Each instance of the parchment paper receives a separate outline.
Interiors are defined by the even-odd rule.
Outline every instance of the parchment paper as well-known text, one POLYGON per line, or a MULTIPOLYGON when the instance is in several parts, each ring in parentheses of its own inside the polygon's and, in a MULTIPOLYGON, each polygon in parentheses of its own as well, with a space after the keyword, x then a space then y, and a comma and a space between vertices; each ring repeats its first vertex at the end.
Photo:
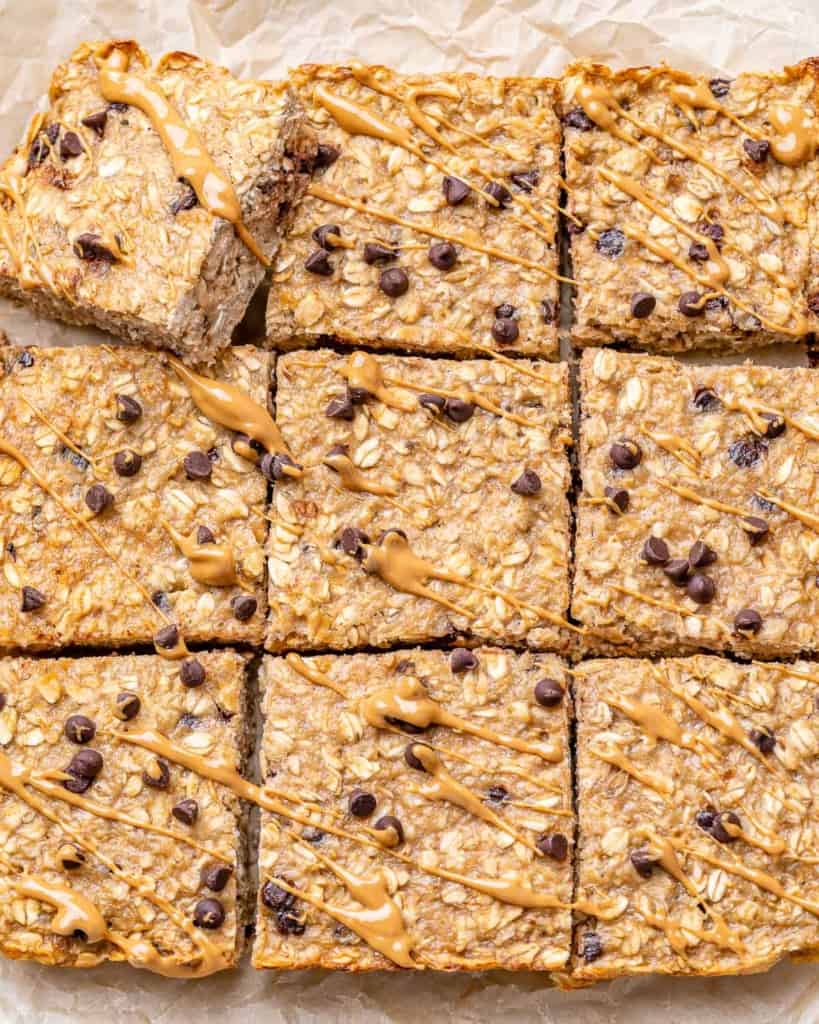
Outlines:
MULTIPOLYGON (((52 67, 83 40, 113 37, 138 39, 154 56, 178 48, 215 59, 240 74, 274 78, 301 61, 336 61, 354 56, 403 70, 470 70, 501 74, 558 74, 572 57, 586 56, 620 65, 667 61, 688 70, 722 72, 775 68, 819 52, 819 0, 481 0, 275 0, 215 0, 193 3, 156 0, 0 0, 0 154, 9 152, 47 88, 52 67)), ((293 1021, 428 1021, 437 1024, 490 1020, 646 1024, 701 1024, 718 1016, 728 1024, 815 1024, 819 1019, 819 966, 784 963, 767 975, 704 981, 648 978, 622 981, 574 993, 551 990, 540 976, 496 973, 485 975, 388 974, 357 977, 310 972, 260 973, 248 967, 197 982, 173 982, 117 965, 81 972, 0 961, 0 1024, 206 1024, 280 1024, 293 1021)), ((16 342, 60 344, 103 336, 39 320, 8 303, 0 303, 0 325, 16 342)), ((759 353, 765 361, 794 362, 800 358, 794 350, 759 353)))

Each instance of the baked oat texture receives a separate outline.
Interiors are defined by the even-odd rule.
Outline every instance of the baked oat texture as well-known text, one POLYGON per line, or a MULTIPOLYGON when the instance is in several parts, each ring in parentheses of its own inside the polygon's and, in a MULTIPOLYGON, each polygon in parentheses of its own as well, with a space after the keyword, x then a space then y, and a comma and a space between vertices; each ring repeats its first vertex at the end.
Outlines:
MULTIPOLYGON (((171 619, 188 640, 262 642, 265 618, 264 557, 266 481, 254 465, 231 450, 232 434, 198 412, 184 384, 163 356, 130 348, 7 349, 0 350, 0 441, 16 446, 63 504, 46 492, 16 460, 0 452, 0 647, 53 648, 74 644, 109 646, 148 642, 171 619), (188 561, 171 538, 162 519, 186 538, 204 526, 232 552, 241 584, 214 587, 193 579, 188 561), (244 622, 236 619, 231 601, 246 592, 256 600, 258 610, 244 622), (194 451, 211 476, 190 479, 184 461, 194 451), (88 505, 91 490, 102 486, 111 499, 96 515, 88 505), (41 606, 23 611, 24 588, 33 588, 45 599, 41 606), (115 461, 126 457, 126 473, 135 465, 129 453, 137 453, 142 463, 134 475, 121 476, 115 461), (139 412, 121 402, 136 402, 139 412), (137 418, 123 423, 122 413, 137 418)), ((217 375, 234 383, 262 405, 267 403, 271 356, 256 349, 236 346, 217 364, 217 375)))
MULTIPOLYGON (((415 649, 379 655, 265 658, 261 674, 265 722, 261 769, 276 792, 285 793, 307 826, 263 814, 259 882, 284 882, 345 911, 362 909, 322 858, 328 858, 362 880, 385 879, 387 892, 399 908, 416 966, 442 970, 505 968, 560 971, 567 962, 571 921, 569 908, 538 910, 516 907, 424 869, 441 869, 471 878, 515 880, 566 905, 571 900, 573 823, 568 752, 568 704, 563 663, 553 655, 517 654, 495 648, 477 648, 475 665, 455 674, 448 652, 415 649), (368 725, 364 701, 393 687, 414 687, 469 724, 532 743, 547 740, 557 751, 557 761, 515 751, 455 729, 437 726, 423 732, 368 725), (560 833, 563 860, 536 853, 494 824, 451 802, 421 795, 435 778, 406 764, 407 741, 432 745, 449 773, 501 821, 531 842, 560 833), (386 815, 399 819, 403 841, 391 848, 371 842, 386 815), (556 704, 542 707, 534 698, 535 684, 548 677, 557 685, 556 704), (349 808, 355 790, 376 798, 365 817, 357 817, 349 808), (345 696, 300 674, 305 669, 328 678, 345 696), (321 832, 331 824, 348 836, 321 832)), ((253 962, 256 967, 300 968, 317 966, 355 971, 390 968, 395 965, 306 898, 283 903, 284 891, 273 888, 259 903, 253 962)))
POLYGON ((809 143, 799 161, 776 159, 777 143, 787 145, 787 128, 771 123, 777 113, 797 108, 797 119, 819 116, 816 60, 807 60, 778 74, 743 73, 732 81, 690 76, 664 66, 617 71, 586 61, 570 65, 561 83, 565 162, 573 269, 576 286, 572 340, 582 346, 623 341, 655 352, 715 347, 736 350, 802 337, 818 327, 819 279, 816 268, 817 160, 809 143), (681 296, 694 292, 687 305, 689 316, 680 311, 681 296))
POLYGON ((789 954, 815 954, 819 948, 819 883, 815 868, 819 838, 814 808, 819 788, 819 723, 814 696, 819 678, 811 662, 788 665, 742 665, 709 656, 651 662, 640 660, 597 660, 576 666, 574 680, 578 717, 577 761, 579 822, 577 881, 580 896, 596 891, 627 899, 627 910, 612 922, 586 920, 578 929, 572 975, 584 983, 629 974, 650 973, 712 975, 760 971, 789 954))
POLYGON ((101 913, 111 934, 128 942, 146 941, 165 961, 165 970, 196 966, 199 951, 185 927, 192 923, 200 900, 217 898, 224 911, 224 923, 217 929, 202 931, 231 967, 237 962, 243 945, 244 844, 240 834, 240 802, 189 771, 172 764, 165 787, 147 784, 144 776, 157 777, 157 758, 147 751, 118 742, 114 733, 130 727, 161 730, 188 750, 239 766, 244 756, 245 734, 243 695, 244 658, 231 651, 196 655, 206 674, 204 685, 188 689, 179 681, 180 665, 154 656, 120 656, 54 660, 0 659, 0 770, 10 766, 32 800, 42 802, 51 819, 0 784, 0 948, 5 956, 63 966, 86 967, 125 957, 116 941, 86 942, 81 938, 53 933, 54 906, 19 892, 15 883, 35 880, 53 895, 66 888, 90 900, 101 913), (95 751, 102 757, 102 768, 79 800, 132 820, 108 820, 85 806, 73 807, 61 780, 78 781, 67 769, 77 755, 95 751), (223 863, 232 873, 218 893, 203 885, 200 874, 223 863), (84 743, 73 742, 65 733, 78 726, 74 716, 86 716, 96 733, 84 743), (192 824, 179 821, 171 810, 183 801, 196 801, 197 814, 192 824), (130 721, 123 721, 123 713, 132 714, 134 697, 138 707, 130 721), (154 897, 172 905, 170 912, 156 904, 154 897), (152 830, 158 828, 172 831, 170 837, 152 830))
POLYGON ((606 642, 619 653, 679 653, 703 647, 771 658, 815 650, 819 644, 819 588, 816 581, 819 540, 815 511, 819 441, 819 419, 816 414, 819 386, 814 371, 753 365, 723 366, 685 365, 671 359, 592 350, 583 354, 581 377, 580 461, 583 491, 579 498, 573 611, 578 620, 596 631, 589 644, 606 642), (618 468, 623 442, 639 446, 641 460, 632 468, 618 468), (623 514, 605 492, 624 491, 629 505, 623 514), (646 560, 645 544, 651 537, 662 541, 651 562, 646 560), (712 602, 699 604, 690 595, 708 596, 709 579, 716 589, 712 602), (700 541, 709 552, 691 550, 700 541))
MULTIPOLYGON (((568 605, 568 559, 569 413, 567 367, 520 361, 513 368, 495 361, 452 361, 355 353, 349 358, 324 350, 283 355, 278 362, 277 422, 297 461, 307 468, 302 480, 284 479, 275 485, 268 548, 270 617, 267 649, 379 646, 470 634, 484 639, 560 649, 568 647, 574 635, 561 625, 568 605), (384 531, 404 530, 410 551, 427 560, 436 572, 459 574, 465 582, 441 581, 421 574, 416 578, 441 600, 455 604, 459 611, 394 587, 371 564, 399 539, 384 539, 384 531), (388 405, 378 398, 350 403, 345 372, 363 361, 386 381, 388 405), (487 398, 502 416, 471 405, 467 420, 455 421, 465 403, 441 411, 419 402, 419 394, 436 391, 487 398), (352 486, 388 489, 387 496, 344 487, 343 475, 323 462, 337 445, 347 446, 347 460, 360 477, 352 486), (529 470, 535 475, 533 493, 517 493, 512 487, 529 470), (345 402, 350 420, 326 415, 345 402), (475 585, 512 595, 510 600, 473 589, 475 585)), ((451 403, 453 399, 428 394, 425 400, 451 403)))
MULTIPOLYGON (((199 205, 189 185, 177 178, 167 148, 147 115, 132 105, 121 109, 108 105, 102 96, 94 53, 101 44, 83 44, 56 70, 51 83, 49 112, 34 118, 21 144, 0 172, 0 292, 31 304, 38 313, 73 323, 93 325, 135 343, 171 349, 188 362, 210 364, 226 346, 263 275, 263 267, 237 236, 232 225, 199 205), (115 237, 123 259, 78 257, 78 237, 89 234, 114 251, 105 238, 115 237), (83 125, 84 118, 101 115, 101 127, 83 125)), ((218 168, 229 176, 240 201, 244 223, 268 258, 274 253, 291 207, 307 185, 306 166, 316 149, 297 99, 285 83, 242 81, 207 61, 182 53, 167 54, 154 67, 136 43, 119 43, 147 83, 158 86, 198 135, 218 168)))
POLYGON ((475 354, 480 347, 501 348, 552 359, 557 358, 557 221, 560 127, 556 113, 557 83, 551 79, 487 78, 469 74, 399 75, 384 67, 306 65, 290 76, 320 142, 318 167, 337 154, 337 159, 314 177, 315 194, 308 194, 298 207, 292 228, 275 261, 267 317, 268 341, 276 348, 292 348, 315 342, 323 335, 333 335, 343 343, 447 353, 475 354), (327 108, 337 101, 354 103, 360 116, 380 119, 382 127, 359 129, 327 108), (390 297, 379 285, 382 272, 406 274, 408 287, 399 297, 390 297), (342 243, 328 243, 325 258, 313 232, 325 224, 339 228, 342 243), (394 259, 365 260, 365 246, 369 243, 397 252, 394 259), (492 205, 481 192, 492 183, 504 190, 503 206, 492 205), (443 189, 444 175, 458 179, 450 206, 443 189), (326 195, 362 204, 385 215, 349 208, 326 195), (308 271, 304 263, 316 254, 321 273, 308 271), (383 136, 383 122, 405 142, 383 136), (455 252, 441 252, 448 239, 451 235, 455 252), (499 318, 495 310, 505 304, 511 311, 499 318), (511 320, 494 331, 496 319, 511 320), (432 264, 439 252, 443 265, 432 264))

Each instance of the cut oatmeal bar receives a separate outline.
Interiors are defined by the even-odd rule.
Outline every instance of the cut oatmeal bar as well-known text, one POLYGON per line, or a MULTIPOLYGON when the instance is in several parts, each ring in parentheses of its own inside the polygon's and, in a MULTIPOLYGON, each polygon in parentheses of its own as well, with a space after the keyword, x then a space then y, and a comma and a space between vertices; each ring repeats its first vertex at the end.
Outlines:
POLYGON ((562 102, 573 272, 577 284, 572 339, 582 345, 625 341, 643 348, 668 351, 707 347, 738 349, 803 337, 819 325, 819 281, 810 272, 817 206, 816 118, 819 105, 816 61, 810 60, 777 74, 742 74, 732 81, 692 76, 664 66, 616 71, 585 61, 570 66, 563 81, 562 102))
POLYGON ((482 348, 513 350, 549 358, 557 358, 557 218, 560 128, 556 114, 557 84, 550 79, 486 78, 468 74, 398 75, 387 68, 307 65, 294 71, 291 80, 320 139, 316 179, 296 212, 294 224, 274 263, 267 322, 269 342, 276 348, 292 348, 333 334, 340 342, 448 353, 474 353, 482 348))
POLYGON ((269 542, 269 649, 375 646, 463 635, 563 650, 574 636, 563 617, 568 606, 568 461, 564 447, 570 442, 567 367, 523 361, 453 361, 377 356, 358 351, 347 357, 321 350, 286 354, 278 363, 277 422, 305 476, 284 479, 275 486, 269 542))
POLYGON ((320 967, 361 971, 399 966, 445 970, 501 968, 560 971, 568 959, 571 919, 573 819, 568 748, 568 704, 563 663, 554 656, 482 648, 452 651, 410 650, 379 655, 266 658, 262 670, 265 724, 261 770, 289 814, 263 814, 255 966, 283 968, 320 967))
POLYGON ((210 363, 227 344, 276 248, 290 209, 305 188, 316 147, 297 99, 286 84, 240 81, 216 65, 184 53, 167 54, 152 68, 146 54, 133 42, 83 44, 56 71, 51 82, 49 111, 34 117, 20 146, 0 170, 0 292, 30 303, 40 313, 74 323, 95 325, 133 342, 172 349, 190 363, 210 363))
POLYGON ((671 359, 594 350, 584 353, 581 373, 582 407, 580 461, 584 491, 579 499, 573 613, 581 621, 620 650, 671 653, 703 647, 771 657, 816 649, 819 644, 819 519, 816 514, 819 455, 819 379, 813 370, 744 365, 730 367, 683 365, 671 359))
MULTIPOLYGON (((166 653, 178 652, 171 623, 189 640, 260 642, 265 627, 264 556, 266 480, 253 463, 233 450, 245 451, 234 435, 198 409, 186 383, 163 356, 128 348, 6 349, 0 353, 0 647, 41 648, 70 644, 117 645, 149 641, 153 636, 166 653)), ((253 408, 273 422, 261 406, 267 401, 271 357, 254 348, 233 348, 217 365, 220 387, 232 384, 260 404, 253 408)))
POLYGON ((243 944, 244 851, 239 826, 239 800, 217 792, 210 783, 143 750, 121 744, 116 734, 125 728, 161 729, 186 749, 239 767, 244 755, 243 657, 233 652, 203 653, 183 664, 199 681, 182 683, 179 667, 154 656, 120 656, 65 660, 0 659, 0 950, 6 956, 62 966, 87 967, 111 959, 174 977, 196 977, 235 965, 243 944))
POLYGON ((661 661, 600 660, 583 663, 575 669, 575 696, 578 707, 577 759, 579 831, 577 881, 580 898, 600 891, 627 904, 621 916, 608 922, 584 919, 577 933, 572 976, 583 982, 648 972, 707 975, 761 971, 788 954, 819 953, 819 879, 816 868, 819 841, 815 805, 819 792, 819 718, 814 697, 819 678, 812 663, 742 665, 707 656, 661 661))

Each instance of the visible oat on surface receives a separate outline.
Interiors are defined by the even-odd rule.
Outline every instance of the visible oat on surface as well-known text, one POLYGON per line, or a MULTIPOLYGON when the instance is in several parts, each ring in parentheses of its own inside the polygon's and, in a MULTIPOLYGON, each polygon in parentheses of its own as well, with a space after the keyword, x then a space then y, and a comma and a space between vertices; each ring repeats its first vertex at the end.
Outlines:
POLYGON ((817 649, 819 641, 818 530, 816 484, 819 461, 819 385, 813 371, 749 365, 723 367, 683 365, 671 359, 594 350, 583 353, 580 463, 583 489, 579 499, 573 613, 616 651, 679 653, 700 647, 773 657, 817 649), (625 511, 616 506, 618 492, 625 511))
POLYGON ((321 144, 315 188, 407 222, 398 225, 375 213, 349 208, 316 194, 305 195, 274 265, 267 320, 268 340, 276 348, 292 348, 333 334, 341 343, 471 355, 483 346, 557 359, 557 221, 560 127, 555 111, 557 88, 553 79, 488 78, 467 74, 400 75, 382 67, 306 65, 290 77, 321 144), (322 89, 398 129, 421 154, 375 136, 348 132, 321 102, 322 89), (406 275, 404 292, 392 295, 379 285, 382 273, 406 275), (317 240, 316 230, 328 225, 339 230, 341 242, 317 240), (503 189, 501 206, 491 204, 481 192, 488 187, 503 189), (443 142, 436 141, 417 123, 420 117, 443 142), (444 176, 457 179, 446 199, 444 176), (447 241, 430 232, 454 236, 446 252, 447 241))
MULTIPOLYGON (((253 463, 237 455, 231 445, 233 434, 198 413, 184 384, 162 356, 128 348, 0 349, 0 439, 17 447, 68 508, 87 524, 79 523, 12 458, 0 452, 0 647, 45 648, 70 644, 117 645, 148 642, 170 619, 188 640, 261 642, 265 618, 264 557, 266 481, 253 463), (171 539, 163 520, 186 538, 204 527, 232 552, 240 583, 229 586, 209 586, 193 579, 188 560, 171 539), (235 617, 232 600, 242 595, 255 599, 258 610, 244 622, 235 617), (44 601, 32 608, 25 587, 40 593, 44 601), (196 478, 188 475, 192 452, 195 457, 196 478)), ((216 367, 216 375, 232 382, 264 406, 267 401, 271 356, 252 348, 234 347, 216 367)))
POLYGON ((817 328, 817 278, 815 263, 817 160, 812 152, 792 167, 775 159, 772 144, 777 137, 770 116, 782 104, 795 106, 816 118, 819 113, 816 64, 811 59, 777 74, 743 73, 731 81, 692 76, 662 66, 613 72, 602 65, 584 61, 571 65, 561 83, 569 212, 577 221, 568 223, 576 289, 572 338, 578 345, 598 345, 620 340, 655 352, 714 347, 736 350, 802 337, 817 328), (589 119, 583 86, 602 89, 621 106, 589 119), (726 277, 721 287, 710 287, 692 276, 713 274, 717 255, 724 260, 726 277), (688 105, 673 90, 686 83, 703 91, 704 99, 688 105), (713 166, 705 167, 679 147, 688 147, 713 166), (649 204, 629 191, 635 183, 648 195, 649 204), (641 125, 663 132, 666 139, 652 138, 641 125), (599 126, 607 115, 612 117, 611 131, 599 126), (703 109, 704 102, 721 105, 723 110, 703 109), (681 298, 689 294, 686 313, 681 312, 681 298), (631 135, 631 143, 617 136, 621 131, 631 135))
POLYGON ((326 350, 283 355, 278 363, 277 421, 296 461, 306 467, 302 480, 284 478, 275 484, 268 547, 270 617, 267 649, 376 646, 469 634, 485 639, 564 649, 573 637, 562 625, 568 602, 569 534, 567 492, 569 484, 569 411, 566 367, 520 361, 515 368, 493 361, 454 361, 384 356, 371 357, 407 411, 387 405, 378 398, 351 403, 344 374, 349 360, 326 350), (505 593, 509 600, 459 582, 425 581, 438 598, 456 604, 461 612, 394 588, 373 572, 359 543, 383 547, 385 531, 405 531, 409 548, 440 571, 456 574, 474 585, 505 593), (474 407, 466 420, 453 419, 460 409, 441 411, 418 400, 425 390, 482 394, 503 416, 474 407), (347 456, 367 486, 388 487, 388 496, 351 491, 324 461, 337 445, 346 445, 347 456), (347 419, 327 414, 348 401, 347 419), (535 475, 532 492, 526 494, 527 470, 535 475))
MULTIPOLYGON (((318 857, 330 859, 358 877, 372 880, 381 873, 413 945, 414 966, 443 970, 503 968, 559 971, 567 961, 571 919, 569 909, 526 910, 423 870, 430 867, 477 879, 518 879, 529 888, 566 904, 571 901, 573 824, 568 753, 568 709, 563 662, 551 655, 517 654, 494 648, 478 648, 465 671, 442 651, 406 650, 381 655, 325 656, 294 662, 328 678, 346 697, 308 680, 294 668, 292 659, 266 658, 262 668, 265 724, 261 767, 269 786, 289 800, 306 825, 263 814, 259 883, 282 881, 342 909, 361 910, 344 885, 318 857), (437 726, 424 731, 374 728, 363 716, 361 700, 393 685, 415 685, 449 712, 479 727, 533 743, 546 739, 558 749, 557 760, 549 763, 530 753, 520 753, 454 729, 437 726), (537 854, 498 826, 453 803, 420 795, 432 776, 408 766, 404 749, 410 741, 432 745, 450 773, 508 826, 533 842, 561 834, 551 847, 564 858, 537 854), (373 846, 371 839, 386 815, 399 821, 403 839, 393 848, 373 846), (557 697, 551 706, 540 705, 533 694, 536 684, 547 676, 555 682, 557 697), (358 816, 349 809, 354 790, 373 797, 358 816), (324 831, 329 825, 344 831, 347 837, 324 831)), ((315 966, 356 971, 390 968, 394 964, 305 898, 286 902, 287 893, 270 889, 260 897, 253 961, 256 967, 294 968, 315 966)))
POLYGON ((814 807, 818 792, 819 719, 814 699, 818 677, 811 663, 738 665, 709 655, 651 663, 641 660, 601 660, 582 663, 575 670, 575 695, 578 711, 578 896, 599 892, 627 898, 627 910, 613 922, 585 920, 577 931, 572 977, 587 982, 628 974, 651 973, 713 975, 762 971, 789 953, 815 953, 819 945, 819 884, 816 871, 819 838, 814 807), (644 717, 648 711, 664 718, 669 731, 660 739, 661 721, 644 717))
POLYGON ((193 920, 200 900, 217 898, 225 914, 222 926, 202 932, 232 967, 238 960, 244 941, 241 911, 244 872, 239 801, 191 772, 172 764, 163 786, 145 781, 159 777, 158 759, 147 751, 118 742, 115 733, 125 727, 160 730, 190 751, 240 766, 245 744, 243 685, 245 659, 232 651, 195 655, 205 672, 205 683, 194 689, 180 683, 179 666, 153 656, 120 656, 64 660, 0 659, 0 758, 26 779, 26 791, 60 819, 55 823, 0 785, 0 948, 5 956, 62 966, 91 967, 105 960, 123 960, 123 952, 112 942, 91 943, 77 937, 55 935, 51 924, 56 909, 40 900, 18 895, 13 882, 33 878, 52 891, 67 887, 90 900, 102 914, 110 932, 130 941, 146 940, 160 956, 169 956, 174 964, 194 966, 200 952, 179 921, 193 920), (41 781, 69 797, 61 782, 78 780, 66 769, 80 753, 99 753, 103 765, 81 798, 131 819, 131 825, 81 809, 39 788, 41 781), (202 870, 221 865, 231 868, 223 888, 216 893, 202 883, 202 870), (79 744, 69 718, 83 715, 94 730, 91 738, 79 744), (172 811, 181 803, 194 801, 194 822, 181 822, 172 811), (173 916, 156 905, 152 896, 172 904, 173 916), (171 830, 171 836, 156 833, 155 828, 171 830))

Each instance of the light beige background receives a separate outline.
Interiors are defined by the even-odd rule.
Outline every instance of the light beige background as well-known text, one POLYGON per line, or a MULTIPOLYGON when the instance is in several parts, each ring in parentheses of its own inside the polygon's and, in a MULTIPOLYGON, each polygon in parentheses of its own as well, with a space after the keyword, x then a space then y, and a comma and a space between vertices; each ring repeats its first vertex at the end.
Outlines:
MULTIPOLYGON (((0 0, 0 152, 7 153, 21 135, 32 108, 42 101, 52 67, 80 41, 106 37, 137 38, 154 56, 171 49, 186 49, 222 62, 241 75, 275 76, 301 61, 334 61, 354 56, 369 62, 389 63, 403 71, 451 69, 521 74, 558 74, 572 57, 586 56, 623 65, 667 61, 690 70, 724 72, 778 67, 819 52, 819 0, 373 0, 236 0, 184 3, 173 0, 0 0)), ((537 975, 444 976, 405 974, 357 978, 317 973, 262 975, 249 968, 197 982, 172 982, 118 966, 82 973, 0 961, 0 1024, 282 1024, 295 1021, 352 1022, 388 1021, 439 1024, 493 1020, 583 1024, 816 1024, 819 1020, 819 966, 782 964, 769 975, 708 981, 630 980, 570 994, 549 990, 537 975)), ((0 304, 0 325, 17 341, 51 343, 93 336, 40 321, 8 304, 0 304)))

